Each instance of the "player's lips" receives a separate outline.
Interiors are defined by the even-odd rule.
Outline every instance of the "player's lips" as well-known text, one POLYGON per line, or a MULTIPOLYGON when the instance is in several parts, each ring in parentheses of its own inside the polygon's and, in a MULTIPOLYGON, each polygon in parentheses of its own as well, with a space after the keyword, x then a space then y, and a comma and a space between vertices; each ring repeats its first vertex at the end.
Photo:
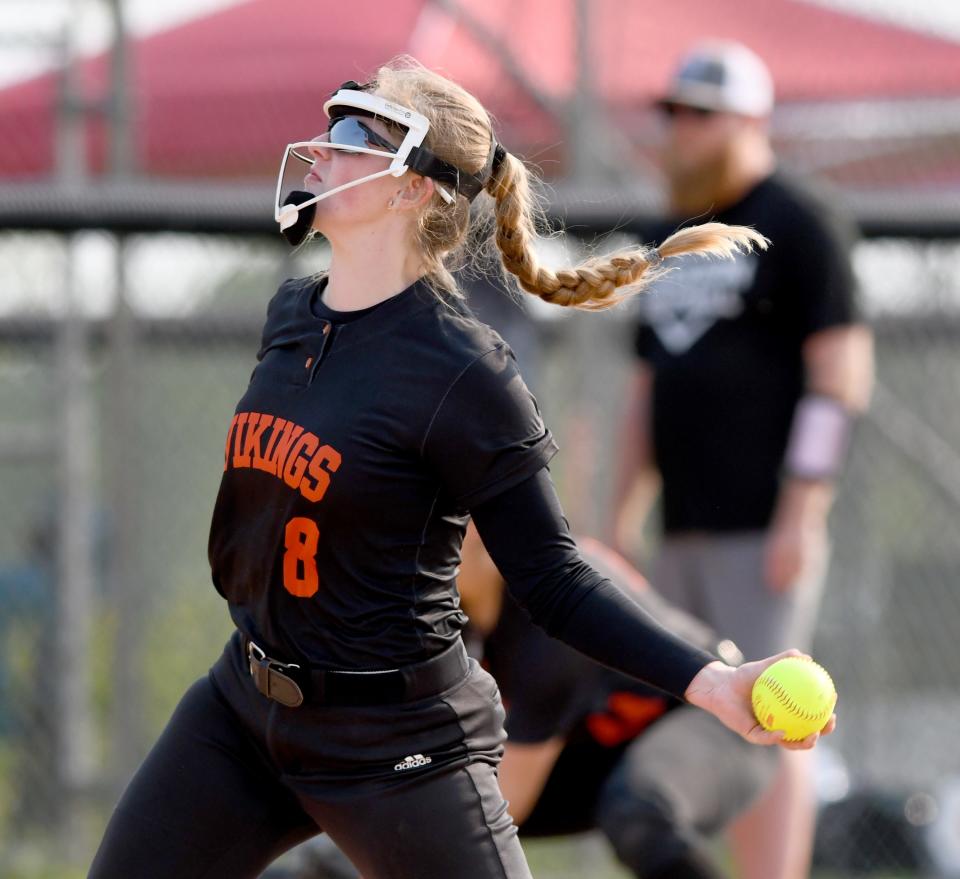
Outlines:
POLYGON ((322 179, 313 171, 311 170, 304 179, 304 183, 323 183, 322 179))

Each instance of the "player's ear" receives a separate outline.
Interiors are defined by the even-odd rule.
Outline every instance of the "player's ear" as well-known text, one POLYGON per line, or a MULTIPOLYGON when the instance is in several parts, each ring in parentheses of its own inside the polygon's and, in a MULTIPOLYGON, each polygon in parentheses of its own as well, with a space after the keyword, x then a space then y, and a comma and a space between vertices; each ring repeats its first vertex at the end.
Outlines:
POLYGON ((415 211, 425 206, 434 194, 435 189, 433 180, 415 173, 411 172, 404 176, 405 185, 391 197, 389 205, 392 210, 399 211, 415 211))

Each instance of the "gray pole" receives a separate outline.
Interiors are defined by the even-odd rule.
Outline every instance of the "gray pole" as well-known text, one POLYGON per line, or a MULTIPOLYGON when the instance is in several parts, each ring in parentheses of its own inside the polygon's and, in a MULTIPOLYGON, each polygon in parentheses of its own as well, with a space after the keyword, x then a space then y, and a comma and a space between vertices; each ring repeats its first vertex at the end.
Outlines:
MULTIPOLYGON (((138 576, 137 555, 140 501, 136 471, 136 423, 137 399, 136 326, 128 295, 125 266, 126 238, 122 233, 115 236, 115 274, 117 297, 108 328, 109 348, 105 376, 109 405, 104 417, 108 428, 110 469, 109 498, 111 529, 108 579, 110 602, 117 619, 112 669, 111 734, 111 782, 117 794, 142 758, 144 745, 142 684, 143 676, 143 629, 146 597, 141 590, 142 577, 138 576)), ((113 41, 111 50, 110 133, 109 175, 116 180, 128 179, 135 171, 130 94, 130 60, 122 0, 107 0, 113 27, 113 41)))
POLYGON ((600 129, 592 124, 597 115, 594 92, 591 47, 590 0, 575 0, 576 74, 575 90, 568 114, 568 131, 571 150, 571 176, 576 183, 586 183, 597 178, 597 167, 601 150, 596 138, 600 135, 600 129))
POLYGON ((120 234, 116 238, 114 269, 117 285, 117 302, 107 328, 109 346, 104 378, 109 404, 104 416, 107 433, 104 451, 110 461, 108 488, 110 534, 107 578, 110 605, 116 619, 111 672, 111 711, 110 716, 111 764, 110 781, 114 794, 118 794, 143 756, 143 628, 146 596, 142 592, 137 562, 140 514, 138 485, 136 477, 136 411, 137 403, 136 328, 133 314, 126 297, 125 238, 120 234))
MULTIPOLYGON (((59 492, 56 553, 57 585, 54 613, 56 734, 56 773, 63 798, 61 842, 65 857, 76 858, 83 852, 78 796, 89 787, 93 772, 93 731, 90 705, 91 681, 89 666, 93 592, 94 492, 94 421, 86 321, 78 296, 74 268, 75 240, 69 235, 65 240, 64 300, 57 341, 57 368, 61 394, 59 411, 59 492)), ((86 172, 82 102, 78 87, 69 23, 65 35, 57 134, 58 173, 64 186, 81 185, 86 172)), ((77 21, 78 4, 75 0, 71 22, 77 21)))
MULTIPOLYGON (((577 368, 572 371, 573 397, 577 402, 567 426, 571 484, 576 500, 571 510, 576 527, 587 533, 597 533, 603 523, 596 486, 598 482, 597 462, 605 459, 602 454, 597 454, 598 425, 602 424, 599 402, 603 395, 596 382, 597 354, 608 347, 606 323, 598 315, 573 314, 572 341, 577 368)), ((601 181, 609 167, 610 151, 606 140, 600 103, 596 94, 593 62, 591 0, 575 0, 576 70, 575 90, 567 114, 567 132, 571 151, 570 162, 572 183, 588 187, 601 181)))
POLYGON ((595 72, 596 48, 593 44, 593 32, 591 14, 592 0, 575 0, 576 72, 575 91, 566 110, 566 130, 571 152, 570 159, 571 179, 573 183, 588 186, 602 182, 622 181, 630 174, 628 146, 623 136, 606 117, 604 109, 605 100, 597 91, 595 72))
POLYGON ((123 0, 108 0, 110 14, 113 26, 113 41, 111 49, 111 90, 109 102, 111 120, 110 161, 109 166, 111 176, 116 179, 126 179, 135 172, 135 161, 133 115, 133 106, 130 96, 131 75, 129 45, 124 15, 123 0))

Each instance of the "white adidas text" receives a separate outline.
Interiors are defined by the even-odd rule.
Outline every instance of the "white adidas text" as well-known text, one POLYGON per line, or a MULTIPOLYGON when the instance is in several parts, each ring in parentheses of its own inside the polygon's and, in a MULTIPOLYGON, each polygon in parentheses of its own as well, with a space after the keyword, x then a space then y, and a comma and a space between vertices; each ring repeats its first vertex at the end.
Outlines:
POLYGON ((421 754, 414 755, 405 757, 401 762, 397 763, 394 767, 395 771, 403 771, 427 765, 432 763, 432 758, 421 754))

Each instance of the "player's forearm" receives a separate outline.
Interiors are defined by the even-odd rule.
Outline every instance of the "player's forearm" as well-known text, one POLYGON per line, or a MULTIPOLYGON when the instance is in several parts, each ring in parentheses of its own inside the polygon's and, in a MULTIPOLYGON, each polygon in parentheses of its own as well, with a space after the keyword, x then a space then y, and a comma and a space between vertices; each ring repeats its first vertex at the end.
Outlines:
POLYGON ((623 543, 622 536, 632 529, 640 530, 659 490, 659 476, 655 465, 650 432, 650 413, 652 378, 649 369, 640 365, 632 376, 618 431, 619 443, 617 450, 612 508, 607 530, 607 539, 615 544, 623 543))
POLYGON ((637 480, 644 467, 641 453, 637 446, 638 441, 636 428, 631 429, 627 426, 629 422, 625 421, 619 431, 620 442, 615 467, 611 522, 611 534, 615 532, 615 527, 624 515, 627 505, 634 491, 637 480))
POLYGON ((803 353, 807 393, 821 395, 836 400, 854 414, 860 414, 867 409, 872 392, 874 377, 874 348, 872 331, 867 326, 859 324, 834 327, 814 334, 804 342, 803 353))
POLYGON ((833 484, 842 472, 855 419, 867 407, 873 384, 873 341, 869 329, 859 324, 826 329, 809 337, 804 347, 807 393, 797 404, 785 455, 783 480, 774 517, 774 524, 817 525, 825 521, 834 497, 833 484))
POLYGON ((578 590, 581 594, 575 607, 562 618, 554 617, 550 625, 545 627, 549 633, 602 664, 640 680, 682 700, 690 683, 702 668, 717 658, 711 654, 691 645, 657 623, 638 604, 607 580, 592 581, 585 578, 578 590))
POLYGON ((695 674, 715 657, 679 639, 656 622, 642 608, 582 560, 571 537, 548 473, 544 469, 526 482, 479 506, 473 513, 479 534, 514 596, 536 623, 548 632, 598 662, 646 682, 680 699, 695 674))
POLYGON ((659 494, 661 485, 659 472, 652 468, 648 468, 636 474, 632 483, 623 494, 614 509, 614 514, 608 530, 607 541, 622 551, 635 545, 637 535, 641 533, 659 494))
POLYGON ((828 480, 814 480, 786 477, 782 482, 773 519, 775 525, 788 523, 802 527, 807 526, 818 526, 826 520, 833 502, 835 491, 833 482, 828 480))

